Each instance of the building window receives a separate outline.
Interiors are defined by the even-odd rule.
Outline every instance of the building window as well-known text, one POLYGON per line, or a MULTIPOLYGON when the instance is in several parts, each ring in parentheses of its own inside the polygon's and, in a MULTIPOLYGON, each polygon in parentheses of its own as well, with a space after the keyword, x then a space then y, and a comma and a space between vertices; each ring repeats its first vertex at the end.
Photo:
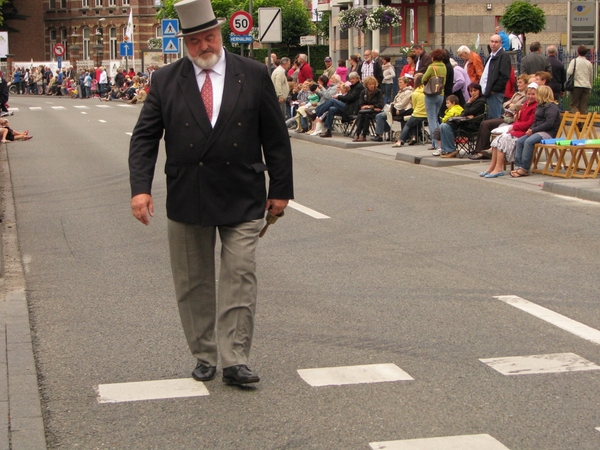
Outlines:
POLYGON ((130 4, 130 0, 122 0, 122 5, 125 6, 129 6, 130 4))
POLYGON ((66 9, 67 7, 66 2, 67 4, 67 0, 60 0, 60 8, 62 9, 66 9))
POLYGON ((109 29, 110 49, 110 59, 112 60, 117 59, 117 27, 113 27, 109 29))
POLYGON ((102 0, 95 0, 95 6, 98 7, 102 7, 102 0))
POLYGON ((61 29, 60 34, 60 42, 66 50, 68 41, 67 36, 67 29, 61 29))
POLYGON ((56 9, 56 0, 50 0, 49 3, 49 9, 56 9))
POLYGON ((85 60, 89 60, 90 58, 90 29, 86 27, 83 31, 83 59, 85 60))
POLYGON ((400 10, 403 20, 400 27, 389 28, 391 46, 409 46, 415 43, 422 43, 428 41, 428 27, 429 11, 428 2, 421 0, 392 0, 392 5, 400 10))
POLYGON ((109 0, 109 6, 114 6, 112 7, 116 6, 116 0, 109 0))
POLYGON ((89 0, 82 0, 82 8, 89 8, 89 0))

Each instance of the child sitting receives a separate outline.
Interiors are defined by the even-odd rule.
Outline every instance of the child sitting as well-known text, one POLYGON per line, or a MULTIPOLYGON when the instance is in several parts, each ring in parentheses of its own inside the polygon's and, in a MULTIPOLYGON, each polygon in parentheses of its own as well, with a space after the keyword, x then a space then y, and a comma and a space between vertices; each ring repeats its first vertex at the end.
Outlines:
MULTIPOLYGON (((441 123, 445 123, 453 117, 457 117, 461 116, 464 107, 460 106, 458 97, 455 95, 449 95, 446 100, 446 105, 447 109, 442 119, 441 118, 441 123)), ((439 128, 434 131, 433 136, 434 139, 439 140, 441 139, 439 128)))
POLYGON ((28 131, 20 132, 14 130, 10 128, 9 123, 7 119, 0 119, 0 143, 7 143, 8 141, 21 140, 29 140, 34 136, 29 136, 28 131))

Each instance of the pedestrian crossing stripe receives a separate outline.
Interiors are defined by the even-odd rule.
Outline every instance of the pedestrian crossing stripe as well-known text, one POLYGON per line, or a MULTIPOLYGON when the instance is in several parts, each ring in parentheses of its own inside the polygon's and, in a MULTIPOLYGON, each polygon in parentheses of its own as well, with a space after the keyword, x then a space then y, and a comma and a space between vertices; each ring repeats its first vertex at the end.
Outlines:
POLYGON ((136 382, 120 383, 99 385, 97 389, 99 403, 114 403, 138 401, 177 398, 207 396, 210 395, 208 390, 202 382, 198 382, 191 378, 182 379, 160 380, 136 382))
POLYGON ((178 50, 177 46, 175 45, 173 41, 169 41, 164 51, 167 52, 177 52, 178 50))
POLYGON ((81 109, 89 109, 89 107, 88 106, 80 105, 74 105, 74 108, 81 109))
POLYGON ((354 384, 373 383, 399 381, 413 381, 412 377, 394 364, 374 364, 370 365, 342 366, 338 367, 322 368, 302 369, 297 372, 303 380, 313 387, 336 385, 335 386, 354 384))
POLYGON ((42 110, 42 107, 30 107, 30 110, 42 110))
POLYGON ((106 105, 95 105, 96 107, 101 108, 112 108, 112 106, 106 105))
POLYGON ((509 449, 489 434, 479 434, 475 435, 466 435, 415 439, 381 442, 374 442, 369 444, 372 450, 451 450, 455 449, 468 450, 479 450, 483 449, 490 450, 507 450, 509 449))
POLYGON ((582 371, 600 370, 599 366, 573 353, 558 353, 556 354, 548 354, 524 356, 506 357, 480 359, 480 361, 502 374, 507 376, 556 373, 582 371))
POLYGON ((52 106, 52 109, 59 110, 65 110, 67 109, 63 106, 52 106))
POLYGON ((132 136, 132 132, 125 132, 125 134, 128 134, 126 135, 132 136))
POLYGON ((8 108, 9 111, 19 111, 19 108, 8 108))

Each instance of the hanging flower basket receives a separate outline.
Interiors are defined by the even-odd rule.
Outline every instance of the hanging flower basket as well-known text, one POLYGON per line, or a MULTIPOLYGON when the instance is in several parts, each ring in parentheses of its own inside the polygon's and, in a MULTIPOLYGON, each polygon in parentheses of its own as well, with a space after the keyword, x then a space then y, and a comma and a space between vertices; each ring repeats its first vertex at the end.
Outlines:
POLYGON ((357 28, 364 32, 367 30, 376 30, 387 27, 396 27, 401 25, 402 18, 398 9, 393 7, 385 6, 380 6, 375 8, 370 9, 362 7, 349 9, 341 12, 339 16, 339 24, 342 31, 345 31, 351 28, 357 28))

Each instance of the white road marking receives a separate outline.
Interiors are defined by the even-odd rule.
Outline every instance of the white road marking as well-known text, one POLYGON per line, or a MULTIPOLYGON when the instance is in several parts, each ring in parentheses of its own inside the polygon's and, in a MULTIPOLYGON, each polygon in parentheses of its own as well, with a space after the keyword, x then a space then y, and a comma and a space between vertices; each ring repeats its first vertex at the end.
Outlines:
POLYGON ((96 107, 101 108, 112 108, 112 106, 106 105, 95 105, 96 107))
POLYGON ((522 310, 575 335, 594 343, 600 344, 600 331, 548 309, 514 295, 508 295, 504 296, 497 296, 493 297, 522 310))
POLYGON ((106 120, 104 120, 100 119, 99 122, 104 123, 106 123, 106 120))
POLYGON ((127 104, 117 104, 117 106, 127 108, 135 108, 135 106, 127 104))
POLYGON ((87 112, 81 112, 81 114, 87 115, 87 112))
POLYGON ((63 106, 52 106, 52 109, 57 110, 65 110, 67 109, 63 106))
POLYGON ((125 134, 128 134, 126 135, 132 136, 132 132, 125 132, 125 134))
POLYGON ((28 109, 33 110, 42 110, 42 107, 31 107, 28 109))
POLYGON ((83 109, 91 109, 87 106, 81 105, 74 105, 74 108, 83 109))
POLYGON ((317 219, 326 219, 330 218, 330 217, 309 208, 299 204, 293 201, 289 201, 288 206, 298 211, 317 219))
POLYGON ((98 385, 98 399, 99 403, 113 403, 135 401, 176 398, 206 396, 210 395, 204 384, 196 381, 191 378, 182 379, 162 380, 98 385))
POLYGON ((369 443, 371 449, 376 450, 467 450, 508 450, 508 448, 491 436, 487 434, 480 434, 476 435, 471 435, 455 436, 428 438, 369 443))
POLYGON ((519 375, 540 374, 581 371, 600 370, 599 366, 573 353, 560 353, 556 354, 550 354, 496 358, 480 359, 480 361, 504 375, 519 375))
POLYGON ((411 381, 413 378, 394 364, 375 364, 371 365, 343 366, 339 367, 302 369, 298 370, 298 373, 303 380, 313 387, 333 385, 337 386, 342 385, 368 383, 388 382, 395 381, 411 381))
POLYGON ((19 111, 19 108, 8 108, 9 111, 19 111))

